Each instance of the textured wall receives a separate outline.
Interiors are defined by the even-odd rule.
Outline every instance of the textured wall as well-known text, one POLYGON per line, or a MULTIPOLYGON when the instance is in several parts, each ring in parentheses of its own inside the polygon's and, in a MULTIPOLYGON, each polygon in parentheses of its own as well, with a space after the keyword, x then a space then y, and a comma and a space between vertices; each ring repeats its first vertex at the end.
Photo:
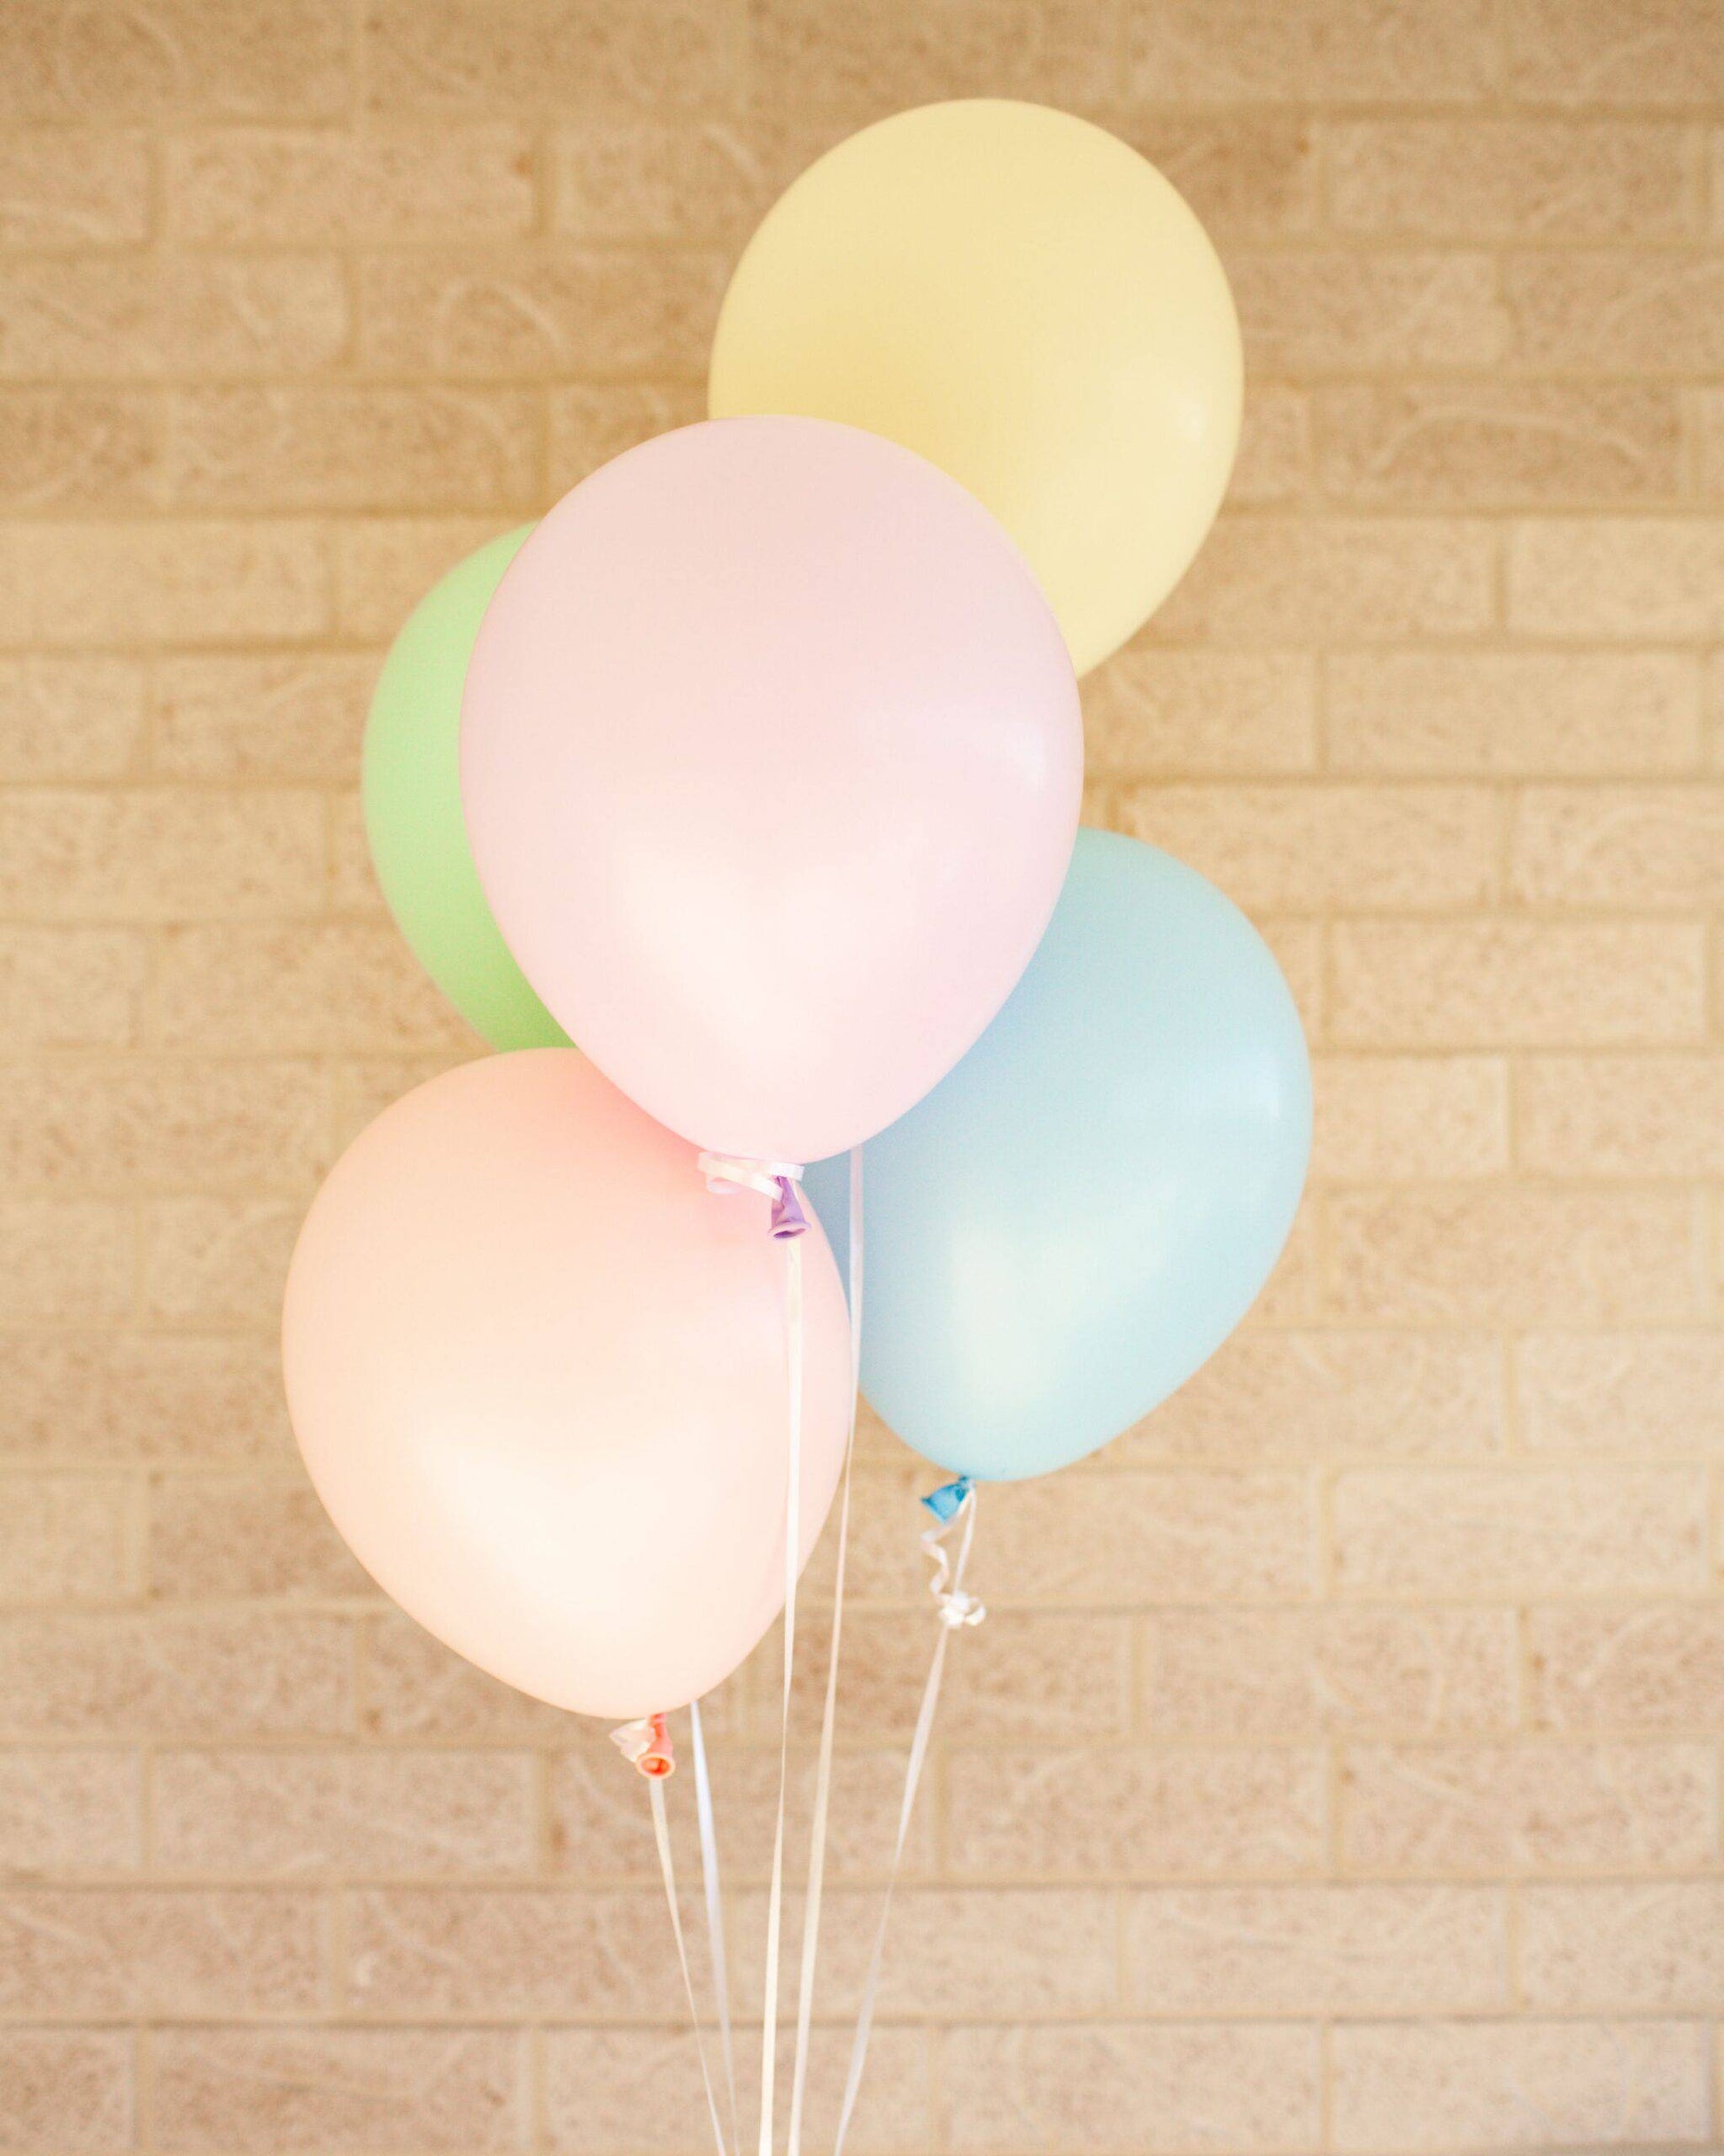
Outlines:
MULTIPOLYGON (((296 1221, 345 1137, 416 1078, 471 1049, 379 914, 353 806, 361 713, 383 644, 438 571, 635 438, 694 415, 714 302, 745 230, 788 174, 855 123, 935 95, 1006 90, 1103 116, 1170 171, 1222 242, 1247 328, 1249 437, 1224 523, 1153 628, 1090 686, 1094 818, 1157 840, 1219 880, 1271 934, 1306 1011, 1320 1072, 1316 1178, 1292 1250, 1246 1331, 1173 1404, 1090 1467, 986 1498, 977 1576, 995 1615, 955 1644, 955 1693, 900 1911, 865 2138, 874 2152, 1451 2151, 1724 2143, 1713 2017, 1724 2004, 1718 1795, 1724 1660, 1716 1542, 1724 1381, 1717 1273, 1724 1119, 1716 914, 1724 895, 1718 660, 1724 588, 1724 16, 1717 0, 58 0, 0 4, 0 2147, 36 2152, 699 2151, 703 2135, 638 1787, 597 1734, 479 1680, 369 1592, 299 1478, 280 1404, 272 1327, 296 1221)), ((827 2015, 850 1998, 928 1631, 907 1496, 928 1478, 870 1433, 838 1817, 827 2015)), ((718 1709, 740 1935, 757 1940, 773 1707, 763 1655, 718 1709)))

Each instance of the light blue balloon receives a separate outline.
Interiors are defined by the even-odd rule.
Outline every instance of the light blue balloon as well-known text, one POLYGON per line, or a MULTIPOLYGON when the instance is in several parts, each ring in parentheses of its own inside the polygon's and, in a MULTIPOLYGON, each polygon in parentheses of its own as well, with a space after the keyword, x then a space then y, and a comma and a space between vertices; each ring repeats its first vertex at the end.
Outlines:
MULTIPOLYGON (((1125 837, 1083 829, 1048 932, 1012 998, 968 1055, 917 1107, 865 1148, 863 1389, 889 1426, 933 1463, 982 1480, 1012 1480, 1048 1472, 1085 1456, 1143 1418, 1196 1371, 1237 1326, 1269 1276, 1293 1222, 1309 1162, 1312 1106, 1307 1046, 1286 982, 1258 932, 1219 891, 1173 858, 1125 837)), ((848 1232, 848 1156, 812 1166, 805 1185, 843 1265, 848 1232)))

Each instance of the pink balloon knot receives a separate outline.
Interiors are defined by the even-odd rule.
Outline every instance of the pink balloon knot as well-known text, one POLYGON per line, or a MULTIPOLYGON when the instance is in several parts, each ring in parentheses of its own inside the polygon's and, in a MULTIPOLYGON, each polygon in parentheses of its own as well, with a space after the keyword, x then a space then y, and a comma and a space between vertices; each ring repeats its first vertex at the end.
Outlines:
POLYGON ((793 1179, 784 1176, 775 1178, 778 1194, 773 1203, 771 1218, 771 1233, 774 1238, 782 1240, 800 1236, 806 1232, 808 1226, 793 1179))
POLYGON ((675 1772, 675 1760, 664 1714, 657 1713, 622 1725, 611 1732, 611 1740, 640 1773, 651 1779, 663 1779, 675 1772))

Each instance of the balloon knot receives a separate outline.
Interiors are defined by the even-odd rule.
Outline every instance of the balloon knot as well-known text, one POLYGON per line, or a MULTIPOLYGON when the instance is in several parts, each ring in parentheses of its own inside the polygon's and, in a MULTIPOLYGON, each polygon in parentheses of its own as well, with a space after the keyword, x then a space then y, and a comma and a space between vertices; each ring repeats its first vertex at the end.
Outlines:
POLYGON ((673 1751, 664 1713, 658 1713, 623 1724, 610 1732, 612 1741, 639 1772, 650 1779, 664 1779, 676 1771, 673 1751))
POLYGON ((774 1239, 786 1240, 804 1234, 808 1225, 796 1188, 804 1171, 798 1166, 789 1163, 761 1161, 703 1151, 697 1163, 711 1191, 723 1195, 747 1189, 772 1199, 770 1230, 774 1239))
POLYGON ((807 1230, 807 1219, 801 1205, 794 1180, 787 1176, 780 1175, 775 1178, 778 1194, 773 1203, 770 1231, 775 1239, 783 1240, 802 1236, 807 1230))
POLYGON ((954 1518, 970 1495, 973 1488, 973 1478, 965 1475, 924 1496, 920 1502, 944 1524, 954 1518))

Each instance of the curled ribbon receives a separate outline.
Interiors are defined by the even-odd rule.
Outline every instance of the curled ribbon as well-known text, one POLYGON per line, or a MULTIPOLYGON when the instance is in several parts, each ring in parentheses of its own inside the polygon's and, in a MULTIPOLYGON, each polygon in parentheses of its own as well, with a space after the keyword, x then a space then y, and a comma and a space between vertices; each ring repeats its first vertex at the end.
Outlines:
POLYGON ((773 1199, 771 1233, 775 1239, 786 1240, 804 1234, 808 1225, 796 1189, 804 1171, 795 1164, 760 1161, 703 1152, 697 1163, 711 1191, 722 1195, 746 1189, 773 1199))
POLYGON ((611 1740, 628 1762, 641 1774, 655 1780, 667 1778, 675 1771, 675 1759, 664 1715, 661 1713, 625 1724, 610 1732, 611 1740))
MULTIPOLYGON (((920 1501, 935 1516, 936 1524, 924 1531, 920 1541, 935 1570, 928 1589, 935 1599, 939 1622, 949 1630, 977 1626, 986 1618, 986 1606, 953 1579, 951 1561, 944 1545, 946 1537, 967 1514, 973 1514, 975 1490, 972 1479, 965 1475, 924 1497, 920 1501)), ((967 1527, 963 1550, 967 1551, 968 1531, 967 1527)))

